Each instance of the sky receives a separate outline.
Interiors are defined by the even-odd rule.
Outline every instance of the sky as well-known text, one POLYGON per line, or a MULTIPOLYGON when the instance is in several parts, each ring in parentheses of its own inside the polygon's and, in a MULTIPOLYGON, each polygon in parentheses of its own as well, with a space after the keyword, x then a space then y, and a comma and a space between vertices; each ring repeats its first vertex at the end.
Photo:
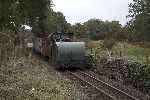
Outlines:
POLYGON ((74 24, 79 22, 83 23, 92 18, 97 18, 105 21, 106 20, 112 21, 113 20, 120 21, 120 24, 125 25, 127 21, 126 15, 127 17, 128 13, 128 4, 133 0, 53 0, 53 2, 55 6, 53 8, 55 11, 59 11, 63 13, 66 18, 66 19, 69 23, 74 24))

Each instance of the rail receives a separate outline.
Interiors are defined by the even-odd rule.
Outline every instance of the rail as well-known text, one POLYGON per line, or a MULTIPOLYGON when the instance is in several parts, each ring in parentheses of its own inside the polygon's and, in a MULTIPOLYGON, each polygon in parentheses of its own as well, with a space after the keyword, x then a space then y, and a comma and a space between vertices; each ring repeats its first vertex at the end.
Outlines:
POLYGON ((103 100, 139 100, 138 98, 134 97, 131 95, 121 90, 116 88, 117 87, 111 86, 111 85, 107 83, 102 81, 103 80, 98 79, 91 75, 85 72, 81 71, 73 72, 69 71, 67 72, 83 82, 87 83, 89 85, 94 88, 98 91, 102 93, 101 94, 106 98, 103 100))

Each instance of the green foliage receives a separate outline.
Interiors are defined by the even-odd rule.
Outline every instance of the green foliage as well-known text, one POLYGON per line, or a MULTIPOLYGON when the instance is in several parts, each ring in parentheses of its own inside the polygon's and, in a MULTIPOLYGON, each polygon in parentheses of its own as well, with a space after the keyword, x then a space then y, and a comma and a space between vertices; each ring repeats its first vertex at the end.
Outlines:
MULTIPOLYGON (((109 63, 109 59, 106 57, 108 56, 107 54, 106 47, 103 47, 103 41, 98 41, 94 43, 97 44, 97 48, 89 49, 89 54, 90 52, 92 56, 93 54, 93 60, 94 60, 96 64, 101 65, 97 67, 97 71, 98 69, 100 73, 102 73, 104 72, 106 76, 111 75, 110 72, 111 74, 110 70, 113 71, 113 72, 111 73, 118 73, 113 70, 117 71, 116 70, 121 74, 123 79, 122 79, 125 84, 128 84, 133 86, 147 93, 149 93, 150 87, 150 61, 148 62, 146 61, 146 57, 149 56, 149 61, 150 59, 150 48, 144 48, 137 45, 133 45, 126 43, 117 43, 112 47, 111 52, 113 53, 112 58, 112 63, 109 63), (117 61, 118 60, 114 61, 115 58, 118 58, 119 56, 119 59, 118 63, 116 63, 117 61), (120 63, 120 60, 121 58, 125 58, 127 59, 122 59, 122 63, 120 63), (111 70, 103 68, 102 66, 106 66, 106 68, 111 68, 109 69, 111 70), (123 54, 120 59, 120 56, 120 51, 123 54), (114 69, 114 70, 111 69, 115 68, 114 69), (105 72, 106 70, 106 74, 105 72), (115 66, 117 67, 114 67, 115 66), (101 68, 103 69, 100 69, 101 68)), ((118 75, 114 76, 117 77, 117 76, 118 75)))
POLYGON ((85 25, 84 25, 80 23, 76 23, 76 24, 71 26, 71 29, 73 33, 74 33, 76 37, 80 38, 87 37, 86 30, 86 29, 85 25))
POLYGON ((25 7, 24 7, 27 12, 27 16, 26 23, 32 27, 32 32, 37 34, 43 32, 47 31, 48 30, 47 25, 48 24, 47 21, 48 17, 48 13, 51 12, 51 8, 50 8, 52 4, 51 1, 52 0, 38 0, 38 3, 37 0, 31 0, 33 1, 29 0, 26 0, 25 5, 25 7))
POLYGON ((135 34, 134 35, 135 37, 133 38, 138 38, 138 41, 149 41, 150 35, 149 31, 150 33, 150 1, 148 0, 133 0, 133 4, 132 2, 129 6, 129 12, 131 14, 127 17, 131 17, 132 18, 129 25, 131 26, 130 29, 131 27, 133 31, 131 32, 135 34))
POLYGON ((138 63, 130 62, 132 63, 124 64, 124 67, 125 65, 128 69, 128 73, 124 75, 124 83, 132 85, 137 88, 140 89, 140 90, 148 93, 150 88, 150 83, 149 85, 150 81, 149 82, 150 74, 150 66, 143 65, 138 63))
POLYGON ((47 20, 48 24, 48 27, 47 25, 48 29, 48 32, 63 32, 67 31, 67 30, 70 26, 68 22, 67 24, 67 22, 64 15, 62 14, 64 13, 51 11, 50 13, 49 11, 48 18, 48 22, 47 20))
POLYGON ((108 31, 107 28, 109 27, 107 27, 105 22, 98 19, 92 19, 84 23, 87 28, 87 31, 91 39, 97 40, 102 39, 104 39, 105 35, 108 31))
POLYGON ((103 43, 104 47, 108 49, 109 50, 111 50, 115 44, 115 40, 110 38, 106 38, 106 40, 105 38, 103 43))
POLYGON ((50 12, 51 1, 49 0, 17 0, 1 0, 0 3, 0 29, 1 31, 5 29, 11 30, 17 32, 21 26, 21 25, 26 24, 30 25, 32 27, 33 31, 33 32, 37 32, 45 30, 47 25, 46 21, 49 10, 50 12))
POLYGON ((82 24, 80 23, 76 23, 76 24, 72 26, 72 31, 74 32, 76 36, 80 37, 84 37, 89 38, 93 40, 98 40, 106 38, 112 38, 118 40, 126 39, 124 28, 123 29, 121 23, 120 25, 118 21, 103 21, 99 19, 91 19, 86 22, 82 24))
POLYGON ((15 0, 1 0, 0 3, 0 30, 2 30, 6 28, 10 29, 14 31, 17 31, 17 27, 19 27, 19 25, 23 22, 24 18, 22 15, 21 10, 20 12, 21 4, 20 6, 19 1, 15 0))
MULTIPOLYGON (((112 48, 112 49, 109 50, 114 54, 112 56, 116 57, 120 57, 120 55, 124 57, 126 57, 130 60, 143 64, 147 64, 148 62, 150 65, 150 48, 144 48, 140 46, 136 45, 128 44, 130 43, 120 42, 115 42, 115 43, 112 48), (149 56, 149 60, 147 63, 147 56, 149 56)), ((92 54, 99 58, 98 56, 106 56, 107 54, 106 46, 103 45, 104 41, 98 41, 94 43, 97 45, 95 49, 94 47, 92 50, 92 54)), ((110 45, 111 43, 111 38, 110 40, 110 45)))

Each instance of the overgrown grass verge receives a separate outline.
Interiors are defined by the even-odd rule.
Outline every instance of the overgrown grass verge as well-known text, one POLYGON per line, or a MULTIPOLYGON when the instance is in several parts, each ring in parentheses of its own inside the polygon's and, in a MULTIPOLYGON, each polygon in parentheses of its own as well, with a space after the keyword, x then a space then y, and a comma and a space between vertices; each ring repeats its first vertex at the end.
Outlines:
POLYGON ((9 64, 0 67, 0 99, 3 100, 68 100, 69 98, 67 91, 67 82, 59 79, 55 71, 48 65, 33 57, 32 59, 24 58, 25 57, 18 59, 13 63, 15 64, 9 64))
MULTIPOLYGON (((112 56, 115 57, 122 57, 126 58, 125 57, 130 60, 141 63, 142 64, 150 64, 150 48, 145 48, 138 45, 134 45, 124 42, 120 43, 122 42, 119 42, 115 43, 115 44, 111 50, 112 56)), ((93 42, 88 44, 90 48, 89 50, 88 48, 88 53, 92 54, 97 60, 101 57, 106 56, 108 56, 108 50, 104 47, 103 42, 104 41, 95 41, 93 42)))
POLYGON ((89 53, 93 56, 94 60, 96 63, 97 64, 96 69, 100 74, 105 76, 116 81, 126 85, 131 85, 137 89, 145 93, 150 93, 150 60, 150 48, 144 48, 137 45, 133 45, 126 43, 116 43, 110 51, 111 51, 111 56, 112 57, 108 56, 108 49, 104 48, 103 43, 102 41, 97 41, 92 43, 97 46, 94 46, 94 48, 88 50, 88 54, 89 53))

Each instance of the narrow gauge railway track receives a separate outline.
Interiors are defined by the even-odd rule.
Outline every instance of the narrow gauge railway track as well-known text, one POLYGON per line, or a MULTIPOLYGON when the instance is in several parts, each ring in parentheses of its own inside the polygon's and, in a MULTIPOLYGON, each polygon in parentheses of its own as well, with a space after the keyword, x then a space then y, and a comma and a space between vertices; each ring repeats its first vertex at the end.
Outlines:
POLYGON ((105 100, 141 100, 128 94, 121 90, 117 89, 117 88, 112 86, 107 83, 102 81, 103 80, 98 79, 91 75, 89 75, 89 74, 82 71, 73 72, 69 71, 66 72, 68 73, 79 80, 83 82, 88 84, 89 85, 93 88, 100 92, 104 99, 105 100))

